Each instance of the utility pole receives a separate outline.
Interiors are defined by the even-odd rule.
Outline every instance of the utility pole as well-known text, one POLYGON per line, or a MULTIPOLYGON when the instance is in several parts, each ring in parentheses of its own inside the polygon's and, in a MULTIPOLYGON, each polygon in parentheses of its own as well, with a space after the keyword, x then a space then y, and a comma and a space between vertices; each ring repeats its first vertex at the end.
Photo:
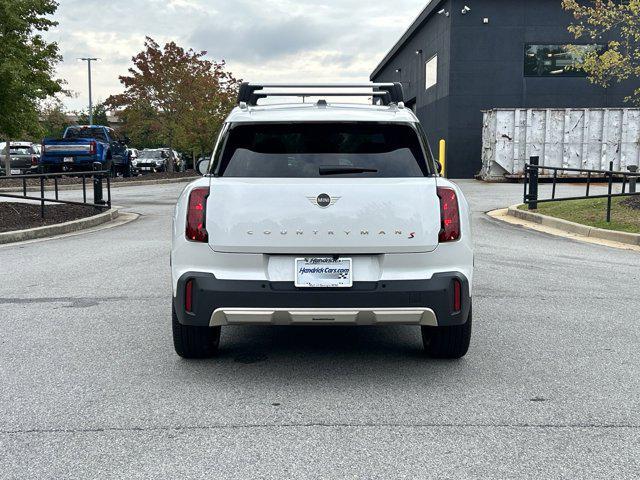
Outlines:
POLYGON ((99 60, 97 58, 84 57, 86 58, 80 58, 77 60, 86 61, 88 66, 88 76, 89 98, 89 124, 93 126, 93 116, 92 93, 92 83, 91 62, 99 60))

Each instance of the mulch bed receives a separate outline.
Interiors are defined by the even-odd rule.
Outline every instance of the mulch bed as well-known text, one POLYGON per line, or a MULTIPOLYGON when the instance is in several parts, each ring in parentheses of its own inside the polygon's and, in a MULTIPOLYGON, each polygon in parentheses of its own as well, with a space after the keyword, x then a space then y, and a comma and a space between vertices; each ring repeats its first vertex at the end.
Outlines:
MULTIPOLYGON (((178 178, 191 177, 199 175, 193 170, 186 170, 188 171, 171 173, 167 172, 151 173, 126 178, 120 177, 110 179, 112 183, 121 183, 147 181, 154 180, 178 178)), ((81 184, 83 180, 79 177, 66 176, 58 178, 58 185, 68 185, 81 184)), ((23 183, 23 179, 7 179, 0 181, 0 187, 22 187, 23 183)), ((27 186, 40 186, 39 178, 27 179, 27 186)), ((46 186, 54 185, 53 179, 49 179, 44 182, 46 186)), ((86 181, 90 181, 89 177, 86 181)))
POLYGON ((636 195, 638 196, 633 196, 620 202, 624 205, 630 208, 640 210, 640 195, 636 195))
POLYGON ((61 223, 95 215, 103 211, 94 208, 75 205, 45 205, 45 219, 41 218, 40 204, 16 203, 0 202, 0 232, 5 232, 32 228, 61 223))

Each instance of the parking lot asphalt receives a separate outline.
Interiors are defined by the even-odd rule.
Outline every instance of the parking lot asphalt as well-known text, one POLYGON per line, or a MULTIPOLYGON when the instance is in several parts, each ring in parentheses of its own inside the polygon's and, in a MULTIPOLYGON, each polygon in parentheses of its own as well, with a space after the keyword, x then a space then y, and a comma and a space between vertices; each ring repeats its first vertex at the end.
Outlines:
POLYGON ((461 181, 473 209, 476 250, 474 333, 469 354, 458 362, 425 359, 417 327, 224 327, 219 359, 186 362, 175 355, 171 340, 169 251, 171 210, 183 185, 124 187, 113 192, 114 203, 141 215, 137 221, 118 227, 71 237, 0 248, 0 479, 162 478, 350 478, 373 479, 406 478, 536 478, 637 478, 640 467, 640 254, 559 238, 505 224, 486 216, 483 212, 519 202, 523 186, 461 181))

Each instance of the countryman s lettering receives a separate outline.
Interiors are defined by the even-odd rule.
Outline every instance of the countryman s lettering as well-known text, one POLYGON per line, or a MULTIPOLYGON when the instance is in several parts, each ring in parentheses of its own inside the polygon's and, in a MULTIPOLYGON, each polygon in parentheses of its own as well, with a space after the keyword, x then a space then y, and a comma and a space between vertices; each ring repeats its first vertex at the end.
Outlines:
POLYGON ((431 153, 419 121, 410 109, 404 107, 400 84, 326 85, 270 85, 242 84, 239 101, 222 128, 211 161, 203 161, 197 166, 203 177, 187 186, 178 201, 174 215, 171 258, 173 295, 172 315, 174 344, 178 354, 187 358, 210 357, 217 351, 222 325, 420 325, 425 349, 431 357, 460 358, 468 351, 472 326, 473 253, 469 207, 458 186, 439 175, 440 166, 431 153), (257 105, 265 97, 302 96, 373 96, 373 105, 319 102, 257 105))

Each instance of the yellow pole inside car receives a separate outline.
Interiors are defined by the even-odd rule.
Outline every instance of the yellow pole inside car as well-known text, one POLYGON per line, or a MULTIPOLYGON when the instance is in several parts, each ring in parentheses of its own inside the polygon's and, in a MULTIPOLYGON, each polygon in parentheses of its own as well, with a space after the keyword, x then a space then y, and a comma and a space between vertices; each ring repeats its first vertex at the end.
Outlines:
POLYGON ((439 162, 441 166, 441 176, 445 177, 446 179, 446 142, 443 138, 439 142, 439 162))

